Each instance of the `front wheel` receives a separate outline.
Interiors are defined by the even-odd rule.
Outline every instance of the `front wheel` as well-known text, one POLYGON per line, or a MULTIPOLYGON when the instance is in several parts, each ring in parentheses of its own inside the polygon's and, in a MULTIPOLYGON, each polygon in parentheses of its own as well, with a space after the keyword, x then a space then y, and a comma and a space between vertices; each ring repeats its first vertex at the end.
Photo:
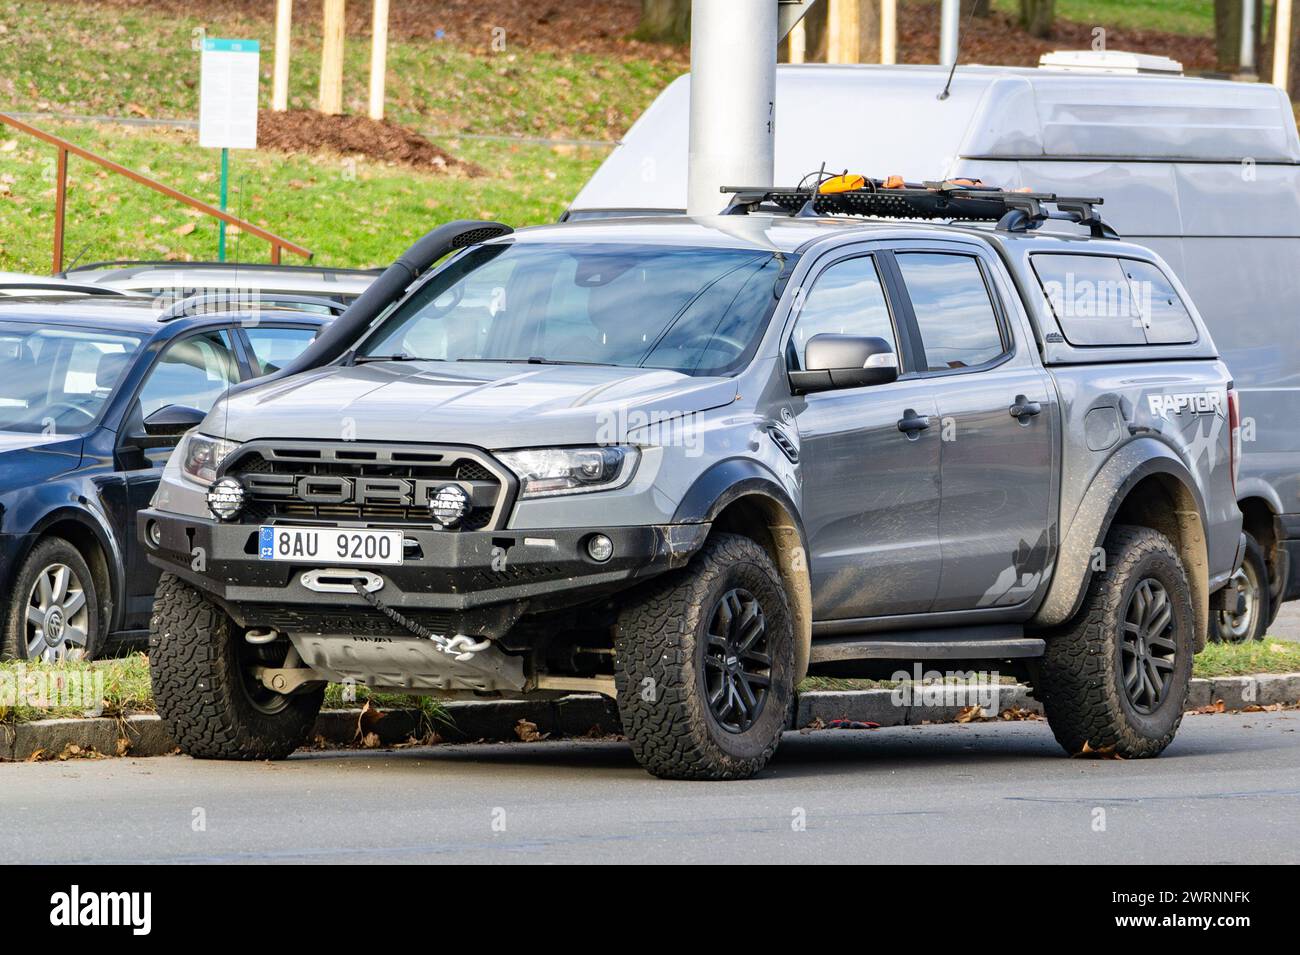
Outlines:
POLYGON ((92 659, 97 650, 100 603, 91 571, 78 549, 62 538, 47 537, 36 545, 23 563, 15 579, 9 608, 0 637, 0 658, 53 662, 92 659))
POLYGON ((1195 628, 1190 587, 1178 553, 1166 536, 1146 527, 1122 526, 1112 529, 1105 544, 1106 567, 1093 575, 1082 609, 1071 627, 1048 638, 1046 654, 1038 664, 1034 693, 1042 703, 1051 728, 1061 746, 1071 755, 1092 752, 1135 758, 1157 756, 1173 739, 1185 709, 1193 661, 1195 628))
POLYGON ((231 618, 205 594, 171 574, 163 574, 160 580, 151 621, 149 662, 154 700, 164 725, 181 750, 192 757, 236 760, 283 759, 308 741, 323 700, 324 684, 310 686, 292 694, 279 694, 264 687, 252 671, 257 665, 279 666, 288 648, 282 645, 256 646, 249 644, 231 618))
POLYGON ((656 776, 679 779, 740 779, 756 775, 768 763, 789 723, 794 697, 794 637, 791 614, 777 570, 765 549, 747 537, 721 533, 712 535, 688 567, 649 584, 620 614, 615 639, 617 701, 623 725, 639 763, 656 776))

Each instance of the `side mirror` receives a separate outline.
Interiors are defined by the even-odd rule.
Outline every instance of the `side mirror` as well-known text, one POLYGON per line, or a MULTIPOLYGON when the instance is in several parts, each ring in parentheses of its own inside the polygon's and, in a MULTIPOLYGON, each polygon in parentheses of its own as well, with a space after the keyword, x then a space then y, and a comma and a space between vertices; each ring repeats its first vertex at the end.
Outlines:
POLYGON ((809 340, 805 348, 805 370, 789 371, 791 387, 799 394, 883 384, 895 381, 898 376, 898 360, 890 346, 883 338, 835 334, 819 334, 809 340))
POLYGON ((132 443, 142 449, 160 448, 174 446, 182 435, 202 422, 207 414, 195 408, 179 405, 169 405, 155 411, 144 420, 143 428, 132 433, 130 437, 132 443))

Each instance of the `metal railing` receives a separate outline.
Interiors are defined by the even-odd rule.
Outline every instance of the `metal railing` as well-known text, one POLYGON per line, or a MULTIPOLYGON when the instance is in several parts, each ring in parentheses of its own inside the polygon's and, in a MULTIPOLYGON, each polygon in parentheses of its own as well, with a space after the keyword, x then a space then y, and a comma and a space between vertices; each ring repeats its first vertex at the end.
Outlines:
POLYGON ((57 149, 56 184, 52 273, 63 272, 68 156, 75 155, 237 228, 246 233, 267 241, 271 247, 271 263, 280 264, 282 251, 287 251, 310 260, 314 254, 307 249, 218 208, 181 192, 68 141, 32 126, 8 114, 0 113, 0 123, 52 145, 57 149))

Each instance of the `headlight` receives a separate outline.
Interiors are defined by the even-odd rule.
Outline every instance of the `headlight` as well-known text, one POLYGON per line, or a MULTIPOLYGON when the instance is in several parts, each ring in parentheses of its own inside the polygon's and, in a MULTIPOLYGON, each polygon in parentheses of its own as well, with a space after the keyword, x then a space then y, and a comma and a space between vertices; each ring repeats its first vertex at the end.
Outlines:
POLYGON ((639 460, 639 451, 632 447, 593 447, 587 448, 543 449, 500 452, 496 456, 517 475, 521 483, 520 498, 532 498, 617 489, 630 482, 639 460))
POLYGON ((220 464, 238 447, 238 443, 221 438, 214 437, 191 431, 184 438, 179 449, 181 471, 189 479, 206 488, 215 481, 220 464))

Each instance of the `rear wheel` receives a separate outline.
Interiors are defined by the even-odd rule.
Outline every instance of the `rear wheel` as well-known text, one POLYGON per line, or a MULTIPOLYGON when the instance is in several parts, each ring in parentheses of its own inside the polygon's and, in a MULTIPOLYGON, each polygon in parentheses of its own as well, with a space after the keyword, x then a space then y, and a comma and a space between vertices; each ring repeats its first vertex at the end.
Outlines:
POLYGON ((284 661, 287 645, 254 646, 245 641, 243 633, 225 612, 200 591, 172 575, 164 574, 159 583, 151 624, 149 661, 154 699, 166 729, 184 752, 192 757, 239 760, 284 758, 308 741, 323 700, 324 684, 311 686, 289 695, 267 689, 253 673, 254 666, 277 666, 284 661))
POLYGON ((1246 534, 1246 550, 1242 566, 1238 571, 1236 577, 1242 596, 1239 611, 1216 611, 1210 616, 1209 638, 1217 642, 1240 643, 1263 638, 1274 617, 1267 564, 1261 547, 1251 534, 1246 534))
POLYGON ((657 777, 686 779, 739 779, 757 774, 770 760, 789 721, 793 701, 794 641, 791 616, 777 570, 765 550, 751 539, 731 534, 713 534, 687 569, 652 582, 620 615, 615 642, 617 699, 622 722, 639 762, 657 777))
POLYGON ((51 537, 39 541, 23 563, 15 580, 0 646, 0 657, 50 662, 92 658, 98 648, 99 601, 92 574, 80 552, 63 538, 51 537))
POLYGON ((1177 552, 1166 536, 1145 527, 1121 526, 1113 529, 1106 541, 1106 568, 1094 574, 1079 617, 1067 630, 1048 639, 1046 656, 1039 662, 1035 688, 1057 740, 1071 754, 1096 751, 1131 758, 1157 756, 1174 738, 1185 708, 1194 652, 1194 617, 1189 583, 1177 552))

